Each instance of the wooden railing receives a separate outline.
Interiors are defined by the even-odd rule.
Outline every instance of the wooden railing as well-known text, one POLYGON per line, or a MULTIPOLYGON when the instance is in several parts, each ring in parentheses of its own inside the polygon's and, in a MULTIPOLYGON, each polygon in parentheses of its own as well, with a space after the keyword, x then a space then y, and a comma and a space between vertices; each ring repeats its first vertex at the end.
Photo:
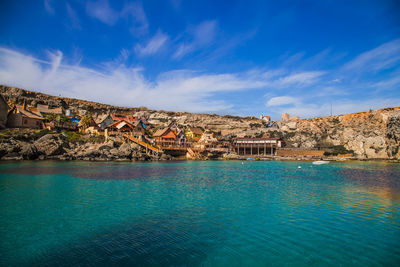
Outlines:
POLYGON ((124 134, 123 136, 127 138, 135 143, 140 145, 141 146, 147 149, 157 153, 163 153, 163 151, 149 144, 144 142, 133 136, 132 135, 124 134))

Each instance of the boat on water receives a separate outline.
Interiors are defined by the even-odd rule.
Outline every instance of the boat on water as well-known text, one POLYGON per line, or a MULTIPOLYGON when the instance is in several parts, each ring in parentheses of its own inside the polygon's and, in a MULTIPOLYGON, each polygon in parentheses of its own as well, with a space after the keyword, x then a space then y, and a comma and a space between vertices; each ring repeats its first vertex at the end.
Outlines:
POLYGON ((318 161, 313 161, 313 164, 316 165, 328 164, 330 162, 328 161, 320 160, 318 161))
POLYGON ((254 161, 256 159, 252 158, 248 158, 245 160, 250 160, 254 161))

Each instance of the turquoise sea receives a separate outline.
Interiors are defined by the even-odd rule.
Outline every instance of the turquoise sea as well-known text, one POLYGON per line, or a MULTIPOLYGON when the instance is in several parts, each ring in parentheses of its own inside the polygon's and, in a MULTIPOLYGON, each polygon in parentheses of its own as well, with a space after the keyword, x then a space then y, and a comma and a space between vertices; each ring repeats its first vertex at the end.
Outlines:
POLYGON ((4 162, 0 164, 0 266, 9 266, 241 266, 400 266, 400 165, 395 163, 371 162, 332 163, 325 165, 313 165, 309 162, 252 161, 183 161, 177 162, 141 163, 43 162, 4 162))

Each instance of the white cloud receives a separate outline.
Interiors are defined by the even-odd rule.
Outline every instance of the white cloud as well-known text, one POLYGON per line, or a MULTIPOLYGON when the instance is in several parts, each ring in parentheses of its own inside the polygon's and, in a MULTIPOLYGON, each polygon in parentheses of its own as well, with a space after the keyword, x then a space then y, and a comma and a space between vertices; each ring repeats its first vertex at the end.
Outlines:
POLYGON ((139 44, 135 46, 135 51, 140 55, 145 56, 154 54, 158 52, 166 43, 168 39, 168 36, 160 31, 158 31, 145 45, 141 45, 139 44))
POLYGON ((50 94, 78 98, 116 105, 133 107, 138 106, 146 106, 150 108, 181 111, 204 112, 215 112, 227 110, 233 106, 229 103, 213 98, 214 93, 249 89, 262 87, 265 83, 240 74, 206 74, 186 70, 164 73, 153 81, 147 80, 142 73, 141 69, 127 67, 123 65, 108 65, 106 70, 101 72, 88 68, 63 64, 63 54, 59 51, 48 53, 49 60, 41 60, 4 48, 0 48, 0 82, 4 84, 39 91, 50 94), (19 73, 24 73, 23 77, 19 73))
POLYGON ((189 36, 188 41, 184 41, 179 44, 177 49, 175 53, 174 53, 172 58, 179 59, 192 52, 200 48, 210 45, 215 39, 217 31, 217 23, 214 19, 210 21, 205 21, 199 24, 194 27, 189 28, 188 33, 189 36))
POLYGON ((288 96, 281 96, 277 97, 274 97, 268 100, 266 104, 267 107, 274 106, 279 106, 293 104, 295 104, 300 101, 296 98, 288 96))
POLYGON ((130 29, 131 33, 135 36, 141 36, 147 33, 148 31, 148 22, 147 17, 144 11, 142 4, 138 2, 130 2, 126 4, 125 5, 120 13, 120 16, 129 20, 130 22, 130 29))
POLYGON ((126 19, 130 26, 130 30, 132 34, 136 36, 140 36, 146 34, 148 30, 148 23, 147 18, 141 3, 137 2, 126 2, 121 11, 114 10, 110 5, 108 0, 99 0, 97 1, 88 1, 86 4, 86 10, 89 16, 93 17, 110 26, 115 25, 118 20, 122 18, 126 19))
MULTIPOLYGON (((178 70, 166 72, 151 80, 146 78, 143 68, 130 67, 125 64, 132 51, 122 49, 120 55, 110 62, 101 64, 101 71, 67 63, 73 60, 64 57, 60 51, 49 52, 46 60, 40 59, 8 49, 0 47, 0 83, 48 93, 125 106, 148 106, 148 108, 198 112, 224 112, 233 107, 228 92, 254 90, 245 96, 249 106, 259 102, 264 94, 265 105, 273 116, 285 112, 306 117, 329 115, 332 101, 334 114, 394 106, 398 105, 400 96, 396 90, 400 83, 398 76, 400 68, 393 65, 391 69, 383 68, 381 72, 369 73, 367 69, 349 69, 345 71, 343 66, 359 66, 356 59, 364 58, 361 54, 349 63, 327 70, 318 70, 317 65, 314 70, 276 68, 272 69, 255 68, 238 73, 220 73, 216 74, 189 70, 178 70), (369 75, 356 76, 365 71, 369 75)), ((135 46, 135 52, 139 55, 148 55, 158 53, 170 38, 160 31, 144 44, 135 46)), ((393 48, 393 42, 389 42, 390 46, 382 46, 363 53, 363 55, 376 54, 367 61, 373 66, 387 66, 376 51, 381 47, 391 48, 392 59, 400 56, 400 50, 393 48)), ((202 26, 203 30, 198 30, 199 34, 211 26, 202 26)), ((387 58, 387 54, 383 52, 383 58, 387 58)), ((207 42, 213 42, 211 38, 207 42)))
POLYGON ((400 102, 400 98, 377 98, 370 100, 357 100, 347 99, 339 101, 320 103, 322 104, 308 103, 300 103, 293 107, 276 109, 276 113, 288 113, 294 116, 299 116, 304 119, 305 118, 312 118, 322 116, 330 116, 331 105, 332 103, 332 115, 340 115, 358 112, 378 109, 398 106, 400 102))
POLYGON ((100 0, 96 1, 88 1, 86 4, 86 10, 89 16, 98 19, 104 23, 110 25, 114 25, 119 18, 119 13, 112 9, 109 4, 108 0, 100 0))
POLYGON ((310 71, 312 72, 307 72, 295 73, 288 76, 282 78, 278 81, 281 86, 287 86, 295 84, 298 86, 306 86, 316 82, 319 77, 325 74, 325 72, 321 71, 310 71))
POLYGON ((353 60, 344 65, 343 69, 344 71, 355 70, 359 70, 361 69, 366 72, 373 71, 378 71, 386 69, 392 67, 400 62, 400 39, 398 39, 381 45, 376 48, 363 53, 358 56, 353 60))

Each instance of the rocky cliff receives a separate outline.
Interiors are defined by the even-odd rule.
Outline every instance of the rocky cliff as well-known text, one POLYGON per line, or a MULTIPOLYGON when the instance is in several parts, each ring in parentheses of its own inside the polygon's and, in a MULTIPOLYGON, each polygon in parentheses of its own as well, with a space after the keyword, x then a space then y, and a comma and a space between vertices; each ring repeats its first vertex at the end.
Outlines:
POLYGON ((344 115, 285 122, 281 124, 280 130, 288 146, 309 148, 316 147, 327 148, 341 146, 354 153, 357 158, 400 158, 400 107, 399 107, 371 111, 355 113, 344 115))
POLYGON ((211 114, 196 114, 184 112, 174 112, 150 110, 144 107, 134 108, 119 107, 76 99, 53 96, 0 85, 0 93, 11 103, 25 103, 32 106, 39 104, 47 104, 59 106, 69 109, 74 113, 83 115, 87 113, 97 115, 109 112, 114 112, 124 114, 132 114, 145 117, 154 127, 154 129, 164 127, 174 120, 182 126, 189 125, 199 127, 215 133, 219 140, 230 140, 234 137, 279 137, 283 139, 286 147, 307 148, 320 148, 328 151, 338 149, 343 153, 352 153, 359 158, 400 159, 400 107, 388 108, 377 110, 344 115, 301 120, 295 117, 294 119, 266 124, 261 120, 254 117, 222 116, 211 114))

